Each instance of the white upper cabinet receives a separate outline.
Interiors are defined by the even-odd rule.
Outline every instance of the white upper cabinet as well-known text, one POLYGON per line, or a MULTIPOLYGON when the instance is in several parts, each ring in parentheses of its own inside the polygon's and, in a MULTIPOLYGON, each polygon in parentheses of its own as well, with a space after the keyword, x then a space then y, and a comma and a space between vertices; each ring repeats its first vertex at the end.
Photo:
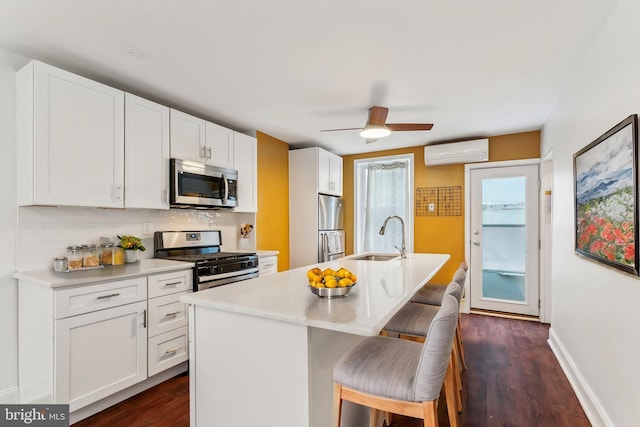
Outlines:
POLYGON ((195 161, 211 165, 227 168, 233 168, 234 162, 233 131, 223 127, 171 108, 171 158, 195 161))
POLYGON ((342 170, 343 162, 341 157, 319 148, 317 149, 318 163, 318 193, 342 196, 342 170))
POLYGON ((170 108, 127 93, 125 99, 125 207, 132 208, 169 209, 169 148, 170 108))
POLYGON ((257 139, 247 135, 236 132, 234 132, 234 164, 233 168, 237 170, 238 174, 238 182, 237 186, 238 196, 238 205, 233 212, 257 212, 257 191, 258 187, 257 178, 257 139))
POLYGON ((107 207, 115 208, 124 206, 123 190, 124 180, 124 92, 37 61, 32 61, 20 70, 17 75, 18 153, 18 205, 57 205, 107 207))
POLYGON ((231 130, 210 122, 206 122, 206 130, 205 134, 206 148, 206 163, 216 166, 232 169, 234 168, 234 132, 231 130))
POLYGON ((170 157, 178 159, 205 162, 206 158, 206 140, 205 136, 206 122, 202 119, 195 117, 174 109, 170 109, 170 124, 171 122, 170 133, 171 137, 170 142, 170 157))

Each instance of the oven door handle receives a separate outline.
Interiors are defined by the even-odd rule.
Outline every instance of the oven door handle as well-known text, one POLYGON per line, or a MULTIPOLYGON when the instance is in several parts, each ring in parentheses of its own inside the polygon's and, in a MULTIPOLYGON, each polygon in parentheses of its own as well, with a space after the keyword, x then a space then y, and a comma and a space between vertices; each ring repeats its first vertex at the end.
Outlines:
POLYGON ((202 275, 198 276, 199 282, 204 282, 221 279, 232 277, 241 276, 252 273, 258 272, 259 270, 256 266, 256 268, 245 269, 227 273, 223 273, 210 275, 202 275))

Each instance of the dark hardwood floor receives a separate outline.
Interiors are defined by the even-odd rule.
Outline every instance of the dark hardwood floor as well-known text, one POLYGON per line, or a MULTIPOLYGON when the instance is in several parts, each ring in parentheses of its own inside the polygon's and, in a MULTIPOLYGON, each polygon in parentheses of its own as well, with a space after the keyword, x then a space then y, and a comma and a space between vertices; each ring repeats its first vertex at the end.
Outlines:
MULTIPOLYGON (((464 410, 461 416, 461 425, 467 427, 500 426, 527 427, 581 427, 590 425, 575 395, 547 343, 548 326, 533 322, 478 315, 462 315, 462 329, 467 368, 463 375, 463 394, 464 410)), ((130 426, 135 427, 158 426, 185 427, 189 426, 188 377, 185 373, 78 423, 74 427, 130 426)), ((420 420, 395 415, 392 427, 413 427, 422 425, 420 420)), ((439 411, 440 427, 449 426, 445 407, 440 407, 439 411)))

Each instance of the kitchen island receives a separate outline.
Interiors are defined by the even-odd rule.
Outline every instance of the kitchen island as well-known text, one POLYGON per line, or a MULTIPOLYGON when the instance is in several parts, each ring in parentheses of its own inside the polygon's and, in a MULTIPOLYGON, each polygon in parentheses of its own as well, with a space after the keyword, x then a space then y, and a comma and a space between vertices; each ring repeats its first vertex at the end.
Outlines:
MULTIPOLYGON (((399 257, 383 261, 358 260, 358 255, 256 278, 183 296, 180 301, 190 304, 190 386, 191 426, 302 426, 325 427, 331 424, 332 373, 335 363, 346 350, 367 336, 375 336, 400 307, 408 301, 415 291, 431 279, 450 257, 445 254, 424 254, 410 253, 404 260, 399 257), (330 299, 317 297, 308 290, 307 270, 316 266, 322 269, 344 267, 357 275, 357 283, 347 297, 330 299)), ((343 426, 368 425, 368 411, 361 407, 344 403, 343 426)))

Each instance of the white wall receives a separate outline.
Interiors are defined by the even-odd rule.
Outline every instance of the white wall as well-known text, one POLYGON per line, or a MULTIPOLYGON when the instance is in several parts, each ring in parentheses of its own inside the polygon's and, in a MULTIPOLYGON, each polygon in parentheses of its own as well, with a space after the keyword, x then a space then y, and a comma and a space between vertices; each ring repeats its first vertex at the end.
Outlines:
POLYGON ((543 129, 542 136, 542 153, 553 150, 554 167, 552 296, 553 300, 550 341, 594 425, 637 426, 640 421, 640 373, 638 359, 640 344, 637 333, 640 326, 640 279, 574 254, 573 154, 630 114, 640 113, 640 57, 637 43, 640 38, 640 2, 636 0, 620 0, 575 74, 570 86, 543 129))
POLYGON ((17 212, 16 184, 16 149, 15 72, 26 63, 27 59, 0 49, 0 98, 0 146, 3 158, 0 170, 0 181, 2 185, 0 192, 0 256, 0 318, 2 345, 3 349, 0 353, 0 403, 18 403, 18 386, 17 361, 18 357, 17 292, 17 285, 10 275, 15 270, 16 260, 17 212))
POLYGON ((247 239, 240 239, 240 225, 246 222, 255 225, 255 213, 233 213, 216 211, 174 210, 165 211, 52 207, 17 207, 16 184, 16 71, 27 63, 28 59, 0 49, 0 143, 3 159, 0 169, 0 243, 0 327, 2 342, 0 354, 0 403, 18 403, 19 395, 18 372, 18 287, 11 275, 16 270, 51 268, 52 258, 64 254, 66 246, 71 244, 98 243, 99 237, 131 234, 142 236, 148 250, 140 255, 144 258, 153 256, 153 243, 152 234, 143 235, 143 224, 148 223, 151 230, 176 230, 221 229, 223 250, 255 250, 255 229, 247 239))

